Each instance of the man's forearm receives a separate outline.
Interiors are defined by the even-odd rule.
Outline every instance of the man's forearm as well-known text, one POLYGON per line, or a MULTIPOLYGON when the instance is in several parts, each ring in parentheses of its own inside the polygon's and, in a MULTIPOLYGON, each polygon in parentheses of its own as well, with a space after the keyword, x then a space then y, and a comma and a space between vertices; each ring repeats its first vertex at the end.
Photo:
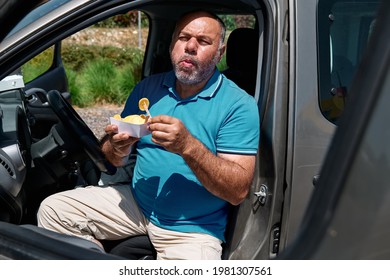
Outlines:
POLYGON ((250 161, 250 164, 241 164, 241 163, 215 155, 200 142, 200 141, 193 137, 191 137, 190 143, 182 155, 184 159, 200 181, 208 191, 234 205, 236 205, 242 202, 246 196, 253 178, 254 156, 245 159, 250 161))

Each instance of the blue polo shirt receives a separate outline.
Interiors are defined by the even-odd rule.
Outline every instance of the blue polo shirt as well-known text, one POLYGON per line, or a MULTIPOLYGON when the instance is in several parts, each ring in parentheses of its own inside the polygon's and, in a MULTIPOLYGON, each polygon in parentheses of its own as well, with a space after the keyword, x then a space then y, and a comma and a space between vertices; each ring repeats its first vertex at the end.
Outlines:
MULTIPOLYGON (((185 125, 192 135, 202 142, 213 154, 224 153, 256 155, 259 141, 259 119, 258 108, 254 98, 242 90, 238 86, 216 70, 202 91, 194 96, 186 99, 181 99, 175 90, 175 75, 173 71, 151 76, 143 80, 136 86, 126 102, 122 117, 132 114, 141 114, 146 113, 138 109, 138 100, 145 97, 150 100, 149 110, 152 116, 163 114, 180 119, 185 125)), ((134 172, 132 187, 135 198, 144 214, 151 222, 160 227, 181 232, 198 232, 210 234, 224 241, 224 234, 227 221, 228 203, 207 191, 198 180, 181 156, 167 151, 151 141, 151 134, 140 138, 137 144, 137 160, 134 172)))

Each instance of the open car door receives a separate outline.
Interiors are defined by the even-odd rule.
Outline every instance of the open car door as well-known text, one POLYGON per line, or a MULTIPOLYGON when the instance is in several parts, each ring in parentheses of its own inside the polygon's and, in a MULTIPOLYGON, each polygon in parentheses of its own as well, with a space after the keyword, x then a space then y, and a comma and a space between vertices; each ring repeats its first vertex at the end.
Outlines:
POLYGON ((321 176, 307 210, 303 225, 297 240, 285 251, 278 257, 281 259, 390 259, 390 222, 388 216, 390 209, 389 167, 390 157, 390 130, 389 126, 390 114, 388 107, 390 103, 390 45, 388 41, 390 34, 390 1, 382 1, 382 5, 378 19, 363 60, 359 67, 351 89, 350 101, 340 121, 339 128, 335 135, 321 172, 321 176))

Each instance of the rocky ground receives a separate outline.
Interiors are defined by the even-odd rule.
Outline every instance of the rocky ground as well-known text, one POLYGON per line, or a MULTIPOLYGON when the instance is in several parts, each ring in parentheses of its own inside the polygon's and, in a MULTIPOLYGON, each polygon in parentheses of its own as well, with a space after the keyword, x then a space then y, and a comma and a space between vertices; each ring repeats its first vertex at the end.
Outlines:
POLYGON ((138 28, 131 27, 127 28, 88 28, 80 31, 72 35, 63 41, 66 44, 77 44, 86 45, 107 46, 111 45, 117 47, 139 47, 144 48, 146 44, 147 36, 147 29, 144 29, 139 32, 138 28))
POLYGON ((89 126, 99 140, 104 134, 104 128, 109 122, 109 117, 121 113, 123 107, 109 104, 110 105, 96 105, 91 107, 81 108, 75 107, 76 111, 88 126, 89 126))

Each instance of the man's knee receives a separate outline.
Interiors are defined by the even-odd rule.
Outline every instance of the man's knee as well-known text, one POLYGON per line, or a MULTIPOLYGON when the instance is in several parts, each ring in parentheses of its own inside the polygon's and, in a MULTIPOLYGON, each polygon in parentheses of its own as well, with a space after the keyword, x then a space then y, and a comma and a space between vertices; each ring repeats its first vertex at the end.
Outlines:
POLYGON ((61 205, 63 203, 62 200, 58 199, 58 195, 53 195, 46 198, 42 201, 38 210, 37 215, 38 226, 41 227, 48 228, 52 227, 50 225, 55 221, 59 219, 58 212, 61 205))

